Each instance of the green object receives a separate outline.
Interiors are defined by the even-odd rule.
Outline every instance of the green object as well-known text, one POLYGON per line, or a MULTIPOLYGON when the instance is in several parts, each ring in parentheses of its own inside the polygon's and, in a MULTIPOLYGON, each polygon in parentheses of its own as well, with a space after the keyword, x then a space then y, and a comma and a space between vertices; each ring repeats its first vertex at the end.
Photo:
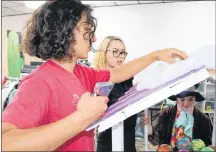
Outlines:
POLYGON ((205 147, 200 150, 202 151, 209 152, 214 151, 212 148, 208 147, 205 147))
POLYGON ((20 57, 20 69, 22 69, 24 64, 24 58, 20 57))
POLYGON ((21 65, 22 64, 23 64, 20 58, 19 45, 20 47, 19 38, 17 32, 13 32, 11 30, 8 34, 8 47, 7 51, 8 55, 7 54, 8 58, 8 75, 11 77, 20 77, 21 65))
POLYGON ((205 145, 205 144, 202 140, 198 139, 194 139, 194 141, 193 139, 191 143, 192 147, 192 150, 195 151, 199 151, 206 146, 205 145))

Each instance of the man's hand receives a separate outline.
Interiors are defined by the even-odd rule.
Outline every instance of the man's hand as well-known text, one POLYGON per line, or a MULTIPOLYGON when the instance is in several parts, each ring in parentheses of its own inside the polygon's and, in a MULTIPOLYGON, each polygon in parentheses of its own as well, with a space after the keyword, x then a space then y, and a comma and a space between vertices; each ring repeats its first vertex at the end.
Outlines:
POLYGON ((181 60, 184 60, 188 58, 188 55, 184 52, 174 48, 167 48, 169 49, 165 49, 153 52, 153 54, 156 59, 156 60, 161 61, 167 62, 171 64, 175 62, 175 58, 177 58, 181 60))
POLYGON ((130 61, 124 64, 119 67, 110 69, 110 81, 114 83, 119 83, 129 79, 134 76, 138 73, 143 70, 154 62, 157 61, 162 61, 170 63, 170 64, 175 62, 175 58, 177 58, 181 60, 184 60, 188 58, 187 54, 184 52, 174 48, 169 48, 171 49, 165 49, 157 51, 152 52, 149 54, 130 61))
POLYGON ((81 96, 81 97, 77 105, 77 110, 82 113, 85 118, 89 118, 94 120, 94 121, 100 118, 104 113, 107 109, 107 102, 109 101, 108 97, 102 96, 91 96, 91 95, 88 91, 81 96))

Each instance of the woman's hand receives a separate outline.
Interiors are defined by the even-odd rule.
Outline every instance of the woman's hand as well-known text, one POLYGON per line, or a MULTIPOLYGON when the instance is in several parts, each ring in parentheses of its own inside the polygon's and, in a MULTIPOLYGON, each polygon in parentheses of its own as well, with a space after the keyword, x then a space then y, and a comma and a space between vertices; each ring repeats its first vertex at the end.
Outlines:
POLYGON ((184 52, 174 48, 169 48, 167 49, 160 50, 158 51, 153 52, 152 51, 153 55, 157 61, 162 61, 170 63, 174 63, 175 62, 175 58, 177 58, 181 60, 184 60, 188 58, 188 55, 184 52))

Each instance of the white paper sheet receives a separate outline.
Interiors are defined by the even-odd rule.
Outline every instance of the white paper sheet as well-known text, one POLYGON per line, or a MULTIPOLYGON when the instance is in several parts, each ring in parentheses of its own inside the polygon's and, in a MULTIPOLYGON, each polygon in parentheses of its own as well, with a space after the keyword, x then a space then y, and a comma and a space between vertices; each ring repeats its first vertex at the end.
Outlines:
POLYGON ((137 90, 150 89, 156 88, 156 87, 161 85, 182 75, 194 69, 198 68, 202 66, 201 63, 197 62, 194 58, 189 58, 185 60, 183 60, 177 61, 177 62, 173 64, 163 63, 158 64, 158 65, 151 69, 151 71, 149 70, 148 76, 143 79, 137 86, 137 90))
POLYGON ((192 58, 197 61, 201 64, 205 65, 207 68, 211 69, 215 69, 216 67, 216 58, 215 45, 206 45, 201 47, 197 50, 198 51, 192 53, 190 56, 192 58))

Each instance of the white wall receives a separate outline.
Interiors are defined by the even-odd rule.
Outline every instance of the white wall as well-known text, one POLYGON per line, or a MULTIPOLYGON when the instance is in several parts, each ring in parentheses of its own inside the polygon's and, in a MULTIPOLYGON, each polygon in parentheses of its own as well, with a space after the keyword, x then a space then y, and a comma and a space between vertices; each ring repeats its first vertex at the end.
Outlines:
MULTIPOLYGON (((130 60, 158 49, 173 47, 183 50, 190 53, 195 51, 204 45, 215 45, 215 2, 211 1, 187 2, 169 3, 159 4, 137 5, 114 7, 107 7, 97 8, 93 11, 98 21, 98 27, 96 33, 98 41, 95 45, 97 47, 104 37, 110 35, 116 35, 121 37, 125 43, 129 54, 127 60, 130 60)), ((19 31, 23 29, 29 17, 28 14, 27 16, 9 17, 2 17, 3 28, 19 31)), ((90 62, 92 58, 92 54, 90 54, 90 62)))
POLYGON ((8 30, 16 31, 18 32, 23 31, 23 30, 26 26, 28 21, 32 15, 31 14, 29 15, 24 15, 14 16, 2 17, 2 28, 8 30))
MULTIPOLYGON (((181 2, 177 3, 155 4, 144 5, 128 6, 105 8, 99 8, 95 9, 94 13, 98 21, 98 27, 96 33, 98 41, 97 40, 96 47, 101 42, 104 37, 108 35, 116 35, 121 37, 124 41, 126 45, 127 49, 129 53, 127 60, 130 60, 146 54, 154 50, 166 48, 173 47, 186 51, 190 54, 205 45, 215 45, 215 2, 181 2)), ((148 71, 143 71, 135 77, 137 81, 141 80, 148 71)), ((90 55, 91 60, 93 55, 90 55)))
POLYGON ((150 52, 152 50, 160 49, 161 48, 174 47, 190 52, 197 50, 200 46, 210 44, 215 44, 215 2, 181 2, 177 3, 154 4, 144 5, 128 6, 105 8, 98 8, 94 10, 95 15, 98 20, 98 27, 96 32, 99 43, 106 35, 117 35, 123 38, 126 44, 127 49, 129 53, 128 60, 150 52))

